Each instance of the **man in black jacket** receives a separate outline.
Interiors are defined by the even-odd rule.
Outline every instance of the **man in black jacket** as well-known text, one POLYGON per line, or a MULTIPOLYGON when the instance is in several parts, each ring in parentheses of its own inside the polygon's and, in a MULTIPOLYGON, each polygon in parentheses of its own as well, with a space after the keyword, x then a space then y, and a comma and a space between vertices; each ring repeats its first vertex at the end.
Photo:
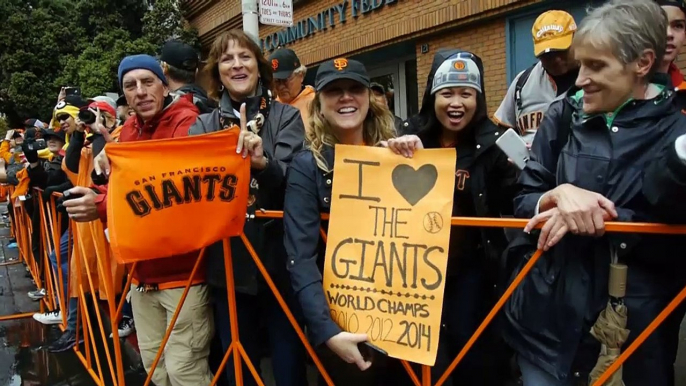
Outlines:
MULTIPOLYGON (((47 143, 47 147, 54 156, 49 160, 39 160, 37 152, 39 147, 30 134, 29 139, 22 145, 24 153, 29 163, 28 173, 30 180, 30 189, 38 188, 43 190, 43 202, 48 203, 53 192, 61 193, 73 187, 61 167, 64 156, 63 148, 65 141, 65 131, 43 130, 43 138, 47 143)), ((60 262, 58 263, 55 250, 49 254, 49 259, 55 279, 62 287, 58 293, 59 303, 64 299, 69 299, 67 328, 61 337, 50 345, 49 350, 53 352, 63 352, 73 347, 76 343, 77 298, 69 298, 68 282, 69 272, 68 248, 71 243, 68 228, 68 220, 67 216, 62 216, 62 221, 59 225, 61 234, 59 247, 60 257, 60 262)), ((57 324, 62 322, 61 310, 54 310, 43 313, 34 314, 34 319, 44 324, 57 324)))
POLYGON ((207 95, 205 91, 195 83, 199 64, 199 57, 194 48, 178 40, 171 40, 164 44, 160 58, 161 64, 171 92, 181 95, 192 92, 194 104, 199 108, 201 114, 208 113, 214 109, 216 105, 207 95))

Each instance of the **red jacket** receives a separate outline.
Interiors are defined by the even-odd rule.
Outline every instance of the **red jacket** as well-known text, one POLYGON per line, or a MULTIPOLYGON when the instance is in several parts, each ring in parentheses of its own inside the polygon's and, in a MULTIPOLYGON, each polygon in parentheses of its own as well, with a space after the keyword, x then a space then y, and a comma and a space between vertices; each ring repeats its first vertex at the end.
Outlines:
POLYGON ((684 76, 678 67, 673 63, 669 67, 668 73, 671 79, 673 85, 677 91, 686 90, 686 83, 684 80, 684 76))
MULTIPOLYGON (((141 122, 137 116, 130 117, 123 125, 119 139, 120 142, 138 141, 156 139, 161 139, 187 136, 189 127, 195 122, 199 112, 197 108, 193 103, 192 94, 187 94, 175 100, 155 117, 146 123, 141 122)), ((185 286, 198 257, 198 251, 192 253, 138 263, 136 270, 132 272, 134 284, 157 284, 159 289, 176 288, 185 286)), ((96 203, 100 217, 103 223, 107 223, 107 186, 100 186, 96 188, 102 193, 97 196, 96 203)), ((195 274, 194 283, 204 282, 205 278, 204 263, 195 274)))

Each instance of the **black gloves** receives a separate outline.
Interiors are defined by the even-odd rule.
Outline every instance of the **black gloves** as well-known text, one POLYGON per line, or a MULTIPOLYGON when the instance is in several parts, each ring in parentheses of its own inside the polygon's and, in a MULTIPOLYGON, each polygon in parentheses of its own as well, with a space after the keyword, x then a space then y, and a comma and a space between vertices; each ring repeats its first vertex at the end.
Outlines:
POLYGON ((34 163, 38 162, 38 152, 37 148, 34 143, 35 139, 30 141, 24 141, 22 144, 22 150, 26 158, 29 163, 34 163))

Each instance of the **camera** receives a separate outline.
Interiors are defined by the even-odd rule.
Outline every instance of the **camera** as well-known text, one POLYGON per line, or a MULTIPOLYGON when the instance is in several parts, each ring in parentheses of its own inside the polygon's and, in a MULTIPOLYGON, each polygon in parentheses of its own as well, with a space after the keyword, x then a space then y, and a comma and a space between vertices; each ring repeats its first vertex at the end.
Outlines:
POLYGON ((31 139, 27 140, 26 143, 28 150, 34 151, 39 151, 44 149, 48 146, 46 142, 43 138, 35 139, 31 139))
MULTIPOLYGON (((90 125, 96 122, 96 114, 89 110, 80 110, 78 114, 78 118, 85 124, 90 125)), ((101 115, 102 122, 105 122, 105 117, 101 115)))
POLYGON ((64 206, 64 202, 70 200, 80 198, 84 195, 78 194, 73 194, 68 191, 65 191, 62 196, 56 200, 56 210, 62 213, 65 214, 68 212, 64 206))

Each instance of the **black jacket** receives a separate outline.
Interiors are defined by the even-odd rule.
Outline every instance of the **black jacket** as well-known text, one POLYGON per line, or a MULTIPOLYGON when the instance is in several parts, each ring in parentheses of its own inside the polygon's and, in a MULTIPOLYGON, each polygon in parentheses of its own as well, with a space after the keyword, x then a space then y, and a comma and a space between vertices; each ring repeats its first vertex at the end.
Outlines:
MULTIPOLYGON (((501 133, 496 125, 487 118, 481 121, 474 130, 474 138, 461 144, 456 145, 458 152, 458 164, 463 163, 462 168, 468 170, 470 192, 473 199, 473 208, 469 208, 468 212, 476 217, 497 217, 514 214, 512 202, 518 190, 517 183, 517 170, 507 159, 506 155, 499 149, 495 143, 501 133)), ((491 281, 500 287, 507 278, 502 277, 504 266, 502 259, 502 254, 507 245, 503 228, 494 228, 482 227, 477 228, 481 238, 475 241, 477 254, 469 257, 471 261, 458 263, 458 266, 477 265, 481 269, 485 269, 491 281)), ((419 136, 425 148, 441 148, 438 138, 426 132, 420 132, 419 136)), ((453 215, 459 215, 456 200, 453 209, 453 215)))
POLYGON ((175 94, 183 95, 189 93, 193 93, 193 102, 199 110, 201 114, 209 113, 217 107, 217 104, 212 99, 208 98, 207 94, 204 89, 195 84, 187 84, 174 91, 175 94))
MULTIPOLYGON (((304 138, 304 125, 298 110, 290 106, 272 100, 267 119, 259 133, 263 141, 264 152, 269 161, 268 167, 261 171, 252 171, 251 176, 253 180, 251 188, 258 186, 256 194, 256 203, 252 209, 282 210, 286 180, 286 170, 295 153, 302 149, 304 138)), ((288 275, 285 268, 286 260, 283 245, 283 227, 280 220, 254 220, 246 220, 244 232, 252 244, 261 260, 266 266, 272 277, 282 289, 289 289, 288 275)), ((259 273, 256 266, 240 238, 232 238, 231 243, 236 290, 243 293, 256 294, 259 289, 259 273)), ((189 130, 189 136, 221 130, 220 115, 236 122, 240 120, 234 114, 229 96, 225 91, 217 109, 208 114, 200 115, 195 123, 189 130)), ((226 287, 223 247, 220 242, 207 248, 207 280, 209 284, 220 287, 226 287)), ((245 99, 248 120, 252 119, 259 111, 261 96, 245 99)))
MULTIPOLYGON (((628 327, 632 332, 628 345, 662 309, 686 283, 686 260, 674 252, 686 249, 686 237, 616 233, 597 238, 568 235, 544 255, 516 290, 506 306, 505 339, 519 354, 556 377, 563 379, 573 372, 587 372, 596 362, 599 346, 587 333, 608 300, 608 280, 611 251, 615 251, 620 261, 628 265, 627 295, 624 300, 628 307, 628 327)), ((675 108, 672 89, 667 87, 656 99, 630 102, 606 121, 605 116, 583 117, 577 88, 570 90, 565 97, 552 103, 537 132, 532 149, 532 155, 521 175, 519 182, 523 190, 515 200, 515 216, 532 218, 540 196, 557 186, 566 183, 601 194, 614 202, 619 214, 618 221, 635 222, 685 222, 684 167, 674 161, 673 147, 675 139, 686 131, 686 117, 675 108), (564 103, 573 109, 572 125, 567 138, 557 136, 564 103)), ((624 366, 624 379, 627 386, 648 384, 665 385, 670 384, 663 368, 670 368, 670 336, 666 333, 650 339, 624 366)), ((536 247, 533 239, 517 239, 510 247, 509 258, 518 259, 521 268, 536 247)))
MULTIPOLYGON (((27 171, 30 182, 30 187, 33 194, 33 188, 38 188, 43 190, 43 199, 46 204, 53 192, 61 193, 73 187, 66 174, 61 168, 62 164, 63 156, 59 155, 50 160, 39 160, 39 164, 36 168, 29 167, 27 171)), ((66 230, 68 225, 68 216, 62 216, 61 225, 61 231, 66 230)))
MULTIPOLYGON (((333 171, 325 172, 317 167, 313 153, 308 150, 303 150, 294 157, 289 167, 284 205, 284 225, 285 233, 284 242, 288 259, 287 266, 290 273, 291 283, 304 315, 312 342, 315 346, 323 343, 341 331, 340 327, 332 320, 322 286, 322 273, 325 250, 325 245, 320 237, 320 228, 328 228, 328 222, 321 222, 320 213, 329 213, 333 180, 333 171)), ((331 170, 334 164, 334 149, 326 146, 322 153, 331 170)))

